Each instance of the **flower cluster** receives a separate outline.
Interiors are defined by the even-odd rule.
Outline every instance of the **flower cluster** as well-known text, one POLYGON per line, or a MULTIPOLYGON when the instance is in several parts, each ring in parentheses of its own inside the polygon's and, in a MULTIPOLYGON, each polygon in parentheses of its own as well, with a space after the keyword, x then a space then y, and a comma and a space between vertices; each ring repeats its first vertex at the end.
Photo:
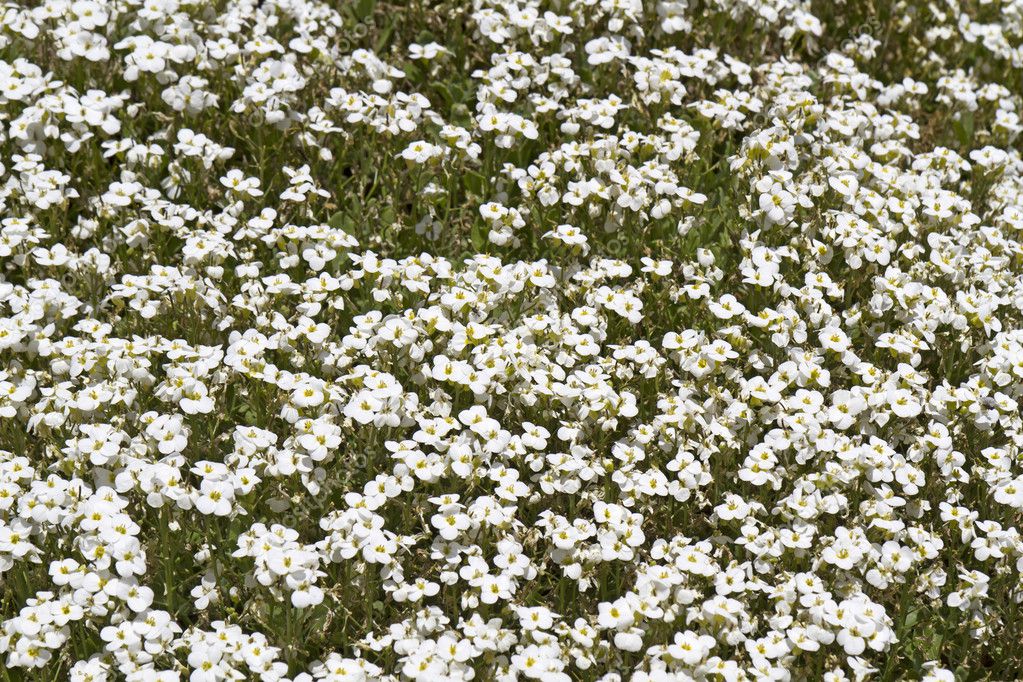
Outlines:
POLYGON ((1014 679, 1023 675, 1019 642, 1023 612, 1023 8, 1019 0, 933 4, 727 0, 497 0, 328 3, 322 0, 53 0, 4 4, 0 19, 0 646, 4 678, 146 682, 444 680, 599 682, 1014 679))

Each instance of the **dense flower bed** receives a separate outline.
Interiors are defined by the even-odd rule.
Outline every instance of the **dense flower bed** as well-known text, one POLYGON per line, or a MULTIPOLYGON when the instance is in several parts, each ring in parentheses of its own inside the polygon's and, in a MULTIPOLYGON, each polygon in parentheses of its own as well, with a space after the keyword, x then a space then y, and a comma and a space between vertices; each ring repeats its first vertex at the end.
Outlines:
POLYGON ((1023 1, 839 2, 800 0, 474 0, 467 2, 280 0, 48 0, 0 7, 0 650, 0 680, 147 681, 563 680, 1008 680, 1023 676, 1023 416, 1023 123, 1023 1))

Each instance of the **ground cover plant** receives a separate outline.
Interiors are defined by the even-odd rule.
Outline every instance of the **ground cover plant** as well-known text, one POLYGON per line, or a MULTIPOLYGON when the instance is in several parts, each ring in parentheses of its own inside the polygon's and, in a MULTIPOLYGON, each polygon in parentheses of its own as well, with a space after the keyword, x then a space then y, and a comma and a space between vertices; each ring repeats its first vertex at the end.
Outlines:
POLYGON ((462 0, 48 0, 0 5, 0 679, 144 682, 446 680, 500 681, 1005 680, 1023 678, 1023 158, 1023 3, 1019 0, 462 0))

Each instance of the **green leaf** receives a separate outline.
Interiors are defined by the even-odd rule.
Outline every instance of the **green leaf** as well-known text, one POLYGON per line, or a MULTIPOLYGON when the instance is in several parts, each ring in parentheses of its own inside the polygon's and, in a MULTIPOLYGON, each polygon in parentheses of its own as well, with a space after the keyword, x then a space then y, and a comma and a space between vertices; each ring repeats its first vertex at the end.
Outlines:
POLYGON ((387 227, 396 222, 396 212, 393 206, 387 205, 380 210, 380 219, 382 227, 387 227))
POLYGON ((354 7, 354 11, 357 18, 361 21, 365 19, 371 15, 376 5, 376 0, 357 0, 357 1, 354 7))
POLYGON ((378 53, 382 52, 386 46, 390 45, 391 43, 390 39, 396 24, 396 19, 394 15, 392 15, 386 26, 374 43, 374 51, 378 53))
POLYGON ((413 62, 409 61, 401 65, 401 69, 405 72, 407 80, 414 82, 417 82, 423 80, 423 75, 421 69, 413 62))
POLYGON ((482 197, 484 193, 487 183, 486 178, 480 173, 473 171, 467 171, 462 177, 464 187, 475 195, 482 197))
POLYGON ((476 224, 472 227, 471 237, 471 241, 474 249, 478 252, 483 252, 488 242, 488 240, 486 232, 488 231, 486 225, 476 224))
POLYGON ((953 128, 961 146, 970 148, 974 133, 974 120, 972 112, 965 112, 960 115, 958 120, 954 121, 953 128))

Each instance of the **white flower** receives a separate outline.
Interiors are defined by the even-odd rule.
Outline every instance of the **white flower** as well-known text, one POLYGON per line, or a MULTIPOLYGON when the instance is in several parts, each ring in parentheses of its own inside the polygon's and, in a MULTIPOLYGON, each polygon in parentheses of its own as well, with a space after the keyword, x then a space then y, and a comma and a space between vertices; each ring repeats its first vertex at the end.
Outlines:
POLYGON ((912 392, 906 389, 897 389, 889 393, 888 398, 888 402, 893 412, 901 418, 907 419, 915 417, 921 413, 922 407, 912 392))

